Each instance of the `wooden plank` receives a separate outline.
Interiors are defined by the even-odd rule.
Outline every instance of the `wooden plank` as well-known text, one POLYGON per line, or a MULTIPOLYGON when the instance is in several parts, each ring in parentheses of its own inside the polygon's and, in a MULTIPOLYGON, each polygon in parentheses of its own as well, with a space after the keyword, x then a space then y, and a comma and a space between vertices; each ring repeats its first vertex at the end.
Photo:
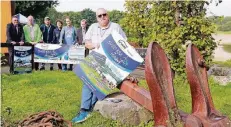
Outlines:
MULTIPOLYGON (((6 28, 7 24, 11 22, 11 1, 0 1, 1 7, 1 20, 2 18, 1 23, 1 42, 6 43, 6 28)), ((8 49, 6 48, 1 48, 1 53, 8 53, 8 49)))

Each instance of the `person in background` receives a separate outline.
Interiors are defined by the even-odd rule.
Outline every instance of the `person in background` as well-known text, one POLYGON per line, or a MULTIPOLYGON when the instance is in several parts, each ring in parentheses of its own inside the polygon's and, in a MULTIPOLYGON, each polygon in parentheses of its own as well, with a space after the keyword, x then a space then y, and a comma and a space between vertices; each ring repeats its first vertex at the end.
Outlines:
MULTIPOLYGON (((81 27, 78 29, 77 30, 77 41, 78 45, 84 45, 84 41, 82 40, 84 40, 87 29, 87 20, 86 19, 82 19, 80 23, 81 27)), ((89 52, 89 49, 86 48, 85 51, 85 56, 87 56, 89 52)))
MULTIPOLYGON (((53 34, 53 42, 52 40, 53 44, 59 44, 59 40, 61 31, 62 30, 63 22, 61 20, 57 20, 56 23, 56 29, 54 29, 53 34)), ((61 70, 62 69, 61 64, 58 64, 58 69, 61 70)))
MULTIPOLYGON (((24 43, 24 36, 23 27, 20 23, 19 25, 19 19, 15 16, 12 17, 12 22, 8 24, 7 25, 6 33, 7 37, 6 43, 13 45, 20 44, 18 45, 23 45, 24 43)), ((8 61, 10 68, 10 73, 13 73, 13 47, 9 46, 11 47, 8 47, 9 58, 8 61)))
MULTIPOLYGON (((40 42, 42 42, 42 33, 40 29, 39 25, 34 23, 34 19, 33 16, 29 15, 27 19, 28 19, 28 21, 27 25, 24 26, 23 29, 25 37, 25 42, 34 45, 40 42)), ((39 64, 40 63, 34 63, 35 69, 36 70, 38 70, 39 64)), ((34 58, 34 55, 33 56, 34 58)))
POLYGON ((77 43, 80 45, 84 44, 83 39, 85 36, 87 29, 87 20, 86 19, 82 19, 80 25, 82 26, 78 29, 77 30, 77 43))
MULTIPOLYGON (((53 38, 53 32, 55 28, 55 26, 51 24, 50 18, 49 17, 45 17, 44 19, 44 23, 46 24, 42 24, 40 27, 41 30, 43 35, 43 42, 45 43, 52 44, 53 38)), ((40 70, 45 70, 45 63, 42 63, 40 70)), ((50 70, 53 70, 53 63, 51 63, 50 66, 50 70)))
MULTIPOLYGON (((125 34, 121 28, 119 24, 111 22, 110 22, 108 13, 107 12, 104 8, 100 8, 96 11, 97 21, 99 23, 95 23, 90 26, 85 36, 84 43, 85 41, 85 47, 89 49, 90 50, 98 50, 99 47, 101 42, 113 32, 111 31, 117 31, 124 39, 128 39, 127 38, 125 34)), ((77 116, 75 116, 72 120, 73 123, 79 123, 85 121, 89 116, 94 106, 98 99, 86 84, 83 84, 82 92, 81 103, 80 111, 77 116)))
MULTIPOLYGON (((74 45, 76 44, 77 34, 76 28, 72 25, 71 19, 68 17, 67 16, 65 20, 67 25, 68 26, 63 27, 63 29, 61 31, 60 38, 59 40, 60 44, 64 44, 68 45, 72 46, 70 45, 74 45)), ((67 64, 62 64, 62 70, 65 71, 67 70, 67 64)), ((68 70, 72 70, 73 68, 73 64, 70 64, 70 68, 68 68, 68 70)))

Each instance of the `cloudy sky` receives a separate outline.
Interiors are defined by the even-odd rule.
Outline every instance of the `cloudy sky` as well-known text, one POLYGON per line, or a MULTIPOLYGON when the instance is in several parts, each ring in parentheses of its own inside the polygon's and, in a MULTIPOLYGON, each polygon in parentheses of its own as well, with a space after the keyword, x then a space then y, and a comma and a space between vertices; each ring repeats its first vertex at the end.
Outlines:
MULTIPOLYGON (((94 12, 97 8, 101 8, 102 7, 108 10, 112 10, 114 9, 124 11, 125 8, 124 7, 125 0, 59 0, 60 4, 56 7, 57 11, 61 12, 68 11, 80 11, 86 8, 89 8, 93 10, 94 12)), ((223 0, 223 2, 217 6, 216 7, 214 2, 207 8, 209 8, 208 15, 211 15, 210 11, 216 15, 220 16, 222 15, 227 16, 231 16, 231 0, 223 0)), ((216 0, 212 0, 214 1, 216 0)))

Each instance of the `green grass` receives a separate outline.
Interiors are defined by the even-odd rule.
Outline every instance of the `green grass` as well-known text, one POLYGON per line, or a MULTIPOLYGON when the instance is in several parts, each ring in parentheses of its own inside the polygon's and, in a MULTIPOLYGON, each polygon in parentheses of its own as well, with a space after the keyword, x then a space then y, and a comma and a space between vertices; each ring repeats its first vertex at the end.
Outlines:
POLYGON ((223 44, 223 48, 226 52, 231 53, 231 45, 225 44, 223 44))
MULTIPOLYGON (((212 95, 213 101, 217 110, 221 111, 224 115, 227 115, 230 119, 231 117, 231 101, 230 103, 231 95, 231 82, 229 83, 225 86, 221 86, 211 77, 209 78, 210 90, 212 95)), ((175 80, 174 78, 174 83, 175 95, 177 103, 179 109, 188 113, 192 112, 191 111, 191 94, 190 87, 187 81, 186 82, 183 78, 176 76, 175 80)), ((140 86, 148 90, 148 87, 145 80, 143 80, 139 82, 139 86, 140 86)))
POLYGON ((231 67, 231 58, 230 60, 224 61, 214 61, 213 63, 218 65, 222 67, 231 67))
POLYGON ((103 95, 106 95, 110 93, 110 91, 108 91, 105 87, 107 86, 103 86, 103 85, 98 83, 97 79, 101 79, 100 75, 98 74, 96 70, 88 66, 87 64, 81 63, 80 65, 83 70, 85 70, 86 74, 89 74, 85 76, 87 76, 87 78, 89 78, 92 83, 95 84, 96 88, 97 86, 101 92, 105 94, 103 95), (91 74, 91 76, 88 75, 91 74))
POLYGON ((217 31, 216 34, 231 34, 231 31, 217 31))
MULTIPOLYGON (((55 110, 62 114, 66 120, 71 120, 76 114, 80 107, 82 83, 79 78, 77 78, 73 72, 49 71, 45 71, 41 72, 35 72, 32 74, 10 75, 2 74, 2 110, 1 115, 7 122, 12 124, 16 123, 20 120, 22 120, 29 115, 38 112, 50 110, 55 110), (11 108, 12 110, 10 114, 6 111, 7 107, 11 108)), ((231 96, 231 83, 226 86, 220 86, 211 78, 209 79, 210 85, 212 95, 216 108, 224 114, 231 118, 231 102, 230 104, 231 96)), ((179 77, 176 77, 174 81, 175 92, 178 106, 182 110, 189 113, 191 112, 191 98, 189 86, 186 81, 179 77)), ((126 127, 131 126, 122 124, 120 122, 111 120, 103 117, 97 112, 93 112, 92 116, 85 122, 81 124, 74 124, 74 127, 126 127)), ((143 123, 137 127, 152 127, 154 122, 150 122, 146 125, 143 123)), ((141 80, 139 85, 147 89, 148 89, 145 80, 141 80)))

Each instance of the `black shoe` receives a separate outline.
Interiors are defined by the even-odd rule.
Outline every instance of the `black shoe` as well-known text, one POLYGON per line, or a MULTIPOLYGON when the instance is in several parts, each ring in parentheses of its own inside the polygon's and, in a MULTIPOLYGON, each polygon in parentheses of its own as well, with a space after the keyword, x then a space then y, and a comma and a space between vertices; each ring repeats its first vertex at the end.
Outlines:
POLYGON ((50 71, 54 70, 53 69, 53 67, 50 67, 50 71))
POLYGON ((68 68, 68 71, 72 71, 72 68, 68 68))
POLYGON ((41 72, 41 70, 45 70, 45 67, 41 67, 40 70, 41 72))

